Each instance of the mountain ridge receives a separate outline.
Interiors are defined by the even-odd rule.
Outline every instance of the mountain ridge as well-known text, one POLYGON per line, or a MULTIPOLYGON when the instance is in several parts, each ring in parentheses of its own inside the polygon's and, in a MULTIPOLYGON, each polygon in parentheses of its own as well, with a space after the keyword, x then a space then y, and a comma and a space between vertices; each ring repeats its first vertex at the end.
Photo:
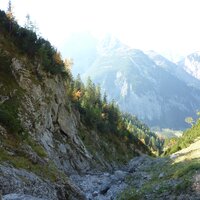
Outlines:
POLYGON ((87 176, 88 173, 102 173, 102 171, 113 171, 125 165, 132 157, 139 156, 141 153, 153 155, 151 147, 157 152, 160 140, 155 134, 150 131, 148 127, 134 118, 126 118, 114 103, 109 103, 101 97, 99 88, 91 82, 85 86, 79 81, 73 79, 68 66, 62 60, 58 51, 46 40, 38 36, 31 30, 19 26, 16 21, 9 19, 3 11, 0 11, 0 89, 0 189, 2 192, 3 198, 12 199, 22 198, 27 199, 80 200, 86 199, 85 195, 69 176, 78 174, 87 176))
POLYGON ((200 81, 189 74, 180 66, 168 60, 155 52, 153 56, 140 50, 132 49, 126 45, 122 44, 116 39, 107 37, 105 42, 99 43, 96 48, 97 55, 93 57, 94 61, 81 75, 85 81, 89 75, 94 82, 100 84, 102 88, 108 95, 110 102, 113 98, 122 110, 130 112, 152 127, 179 129, 183 129, 189 126, 184 122, 186 117, 190 116, 194 117, 199 107, 199 91, 200 81), (101 49, 100 53, 97 49, 101 49))

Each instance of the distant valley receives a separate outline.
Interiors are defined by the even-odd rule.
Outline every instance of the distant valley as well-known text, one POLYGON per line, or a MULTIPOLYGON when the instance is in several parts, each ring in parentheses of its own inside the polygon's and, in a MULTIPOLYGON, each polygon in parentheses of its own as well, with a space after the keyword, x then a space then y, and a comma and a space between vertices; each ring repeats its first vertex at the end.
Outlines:
POLYGON ((86 34, 81 37, 77 35, 72 38, 71 43, 66 44, 66 54, 71 56, 74 60, 73 73, 75 77, 79 72, 83 80, 86 80, 88 76, 96 83, 101 85, 102 91, 106 92, 110 101, 114 99, 122 110, 135 115, 151 127, 176 129, 177 130, 187 129, 188 125, 185 121, 185 118, 189 116, 196 117, 196 113, 200 106, 200 80, 200 71, 198 67, 200 64, 200 57, 198 53, 194 53, 177 63, 172 62, 166 58, 153 51, 146 52, 128 47, 115 38, 108 35, 103 41, 98 41, 86 34), (73 41, 80 45, 79 51, 71 48, 73 41))
POLYGON ((102 41, 98 41, 87 34, 81 35, 74 35, 71 41, 66 45, 67 49, 66 54, 74 59, 74 65, 71 72, 73 60, 69 59, 63 60, 59 51, 48 41, 36 34, 30 21, 25 28, 18 25, 13 16, 11 2, 9 0, 9 8, 7 13, 0 10, 0 132, 0 199, 7 200, 103 200, 179 199, 183 200, 194 199, 199 200, 200 192, 200 158, 200 110, 199 99, 200 95, 199 84, 199 53, 191 54, 176 65, 154 51, 146 52, 128 47, 116 39, 108 36, 102 41), (186 121, 193 126, 182 133, 181 129, 187 128, 184 117, 188 117, 186 121), (84 84, 79 75, 75 78, 79 72, 85 82, 84 84), (140 119, 149 124, 151 129, 144 123, 140 119))

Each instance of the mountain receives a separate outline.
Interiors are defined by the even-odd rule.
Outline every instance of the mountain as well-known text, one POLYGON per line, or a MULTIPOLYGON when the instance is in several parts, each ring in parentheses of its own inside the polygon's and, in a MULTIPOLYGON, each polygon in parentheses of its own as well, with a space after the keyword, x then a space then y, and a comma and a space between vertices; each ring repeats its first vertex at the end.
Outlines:
MULTIPOLYGON (((13 18, 8 18, 4 12, 0 11, 0 122, 0 199, 9 200, 86 200, 93 199, 97 200, 122 199, 158 199, 162 198, 171 199, 199 199, 199 162, 187 158, 178 164, 170 158, 156 158, 154 153, 162 147, 162 141, 144 124, 135 117, 127 113, 122 113, 114 102, 107 102, 106 97, 102 98, 100 88, 90 80, 84 85, 80 79, 73 79, 68 67, 64 64, 58 51, 46 40, 36 35, 33 31, 19 26, 13 18)), ((136 50, 131 54, 145 56, 143 52, 136 50)), ((110 46, 116 48, 119 44, 110 46)), ((123 47, 119 52, 127 48, 123 47)))
POLYGON ((94 82, 100 84, 103 90, 107 93, 110 100, 114 99, 122 110, 129 112, 137 116, 151 127, 156 127, 178 129, 183 129, 187 127, 187 125, 184 121, 187 116, 195 116, 196 111, 200 106, 199 97, 200 99, 200 92, 197 88, 200 82, 187 73, 176 65, 165 58, 155 53, 151 52, 144 53, 140 50, 132 49, 116 40, 112 38, 105 38, 107 39, 98 45, 98 55, 92 65, 83 75, 83 80, 90 76, 94 82))
POLYGON ((189 86, 195 87, 195 88, 199 89, 200 87, 200 81, 191 74, 180 64, 182 62, 176 63, 174 63, 170 61, 161 55, 153 51, 147 51, 149 52, 145 52, 156 64, 157 65, 163 68, 167 71, 175 76, 179 79, 183 81, 189 86))
MULTIPOLYGON (((15 20, 8 17, 2 10, 0 12, 0 131, 0 198, 14 200, 18 199, 31 200, 45 200, 49 199, 56 200, 86 200, 86 194, 81 191, 77 183, 72 176, 94 174, 103 173, 103 171, 112 172, 124 166, 131 158, 144 154, 152 155, 162 149, 162 142, 146 125, 142 123, 134 116, 123 114, 119 109, 116 104, 107 102, 106 100, 101 98, 99 87, 90 82, 84 86, 79 80, 74 80, 69 70, 64 64, 58 51, 46 40, 38 36, 35 32, 19 26, 15 20)), ((119 183, 118 177, 115 182, 119 183)), ((117 193, 112 194, 116 197, 117 193)))
POLYGON ((178 65, 183 69, 189 74, 195 78, 199 80, 200 80, 200 52, 196 52, 194 53, 193 53, 185 57, 185 58, 180 61, 179 61, 178 65))

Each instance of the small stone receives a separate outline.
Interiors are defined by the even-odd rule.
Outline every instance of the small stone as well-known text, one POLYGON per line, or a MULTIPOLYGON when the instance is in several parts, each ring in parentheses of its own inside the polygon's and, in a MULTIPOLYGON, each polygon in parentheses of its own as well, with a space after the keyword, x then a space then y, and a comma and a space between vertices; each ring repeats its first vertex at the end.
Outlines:
POLYGON ((108 173, 104 173, 104 176, 108 176, 107 177, 111 175, 108 173))
POLYGON ((164 173, 163 172, 159 174, 159 177, 160 179, 164 177, 164 173))
POLYGON ((127 173, 120 170, 117 171, 116 170, 114 174, 118 180, 123 180, 127 173))
POLYGON ((100 192, 100 194, 105 195, 108 191, 110 188, 110 186, 107 186, 103 188, 102 189, 100 192))
POLYGON ((96 191, 94 192, 93 192, 92 196, 94 197, 98 196, 98 192, 96 191))
POLYGON ((174 154, 170 155, 171 160, 172 159, 174 159, 178 156, 175 154, 174 154))

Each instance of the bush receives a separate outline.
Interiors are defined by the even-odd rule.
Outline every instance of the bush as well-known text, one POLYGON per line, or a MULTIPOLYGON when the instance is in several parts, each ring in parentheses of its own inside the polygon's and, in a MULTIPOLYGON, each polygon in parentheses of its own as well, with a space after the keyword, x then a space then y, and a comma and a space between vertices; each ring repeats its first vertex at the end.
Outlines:
POLYGON ((11 58, 4 53, 2 49, 0 49, 0 71, 5 73, 8 74, 12 74, 10 67, 11 63, 11 58))
POLYGON ((187 147, 194 142, 196 138, 200 137, 200 120, 197 120, 196 124, 192 126, 193 127, 187 130, 183 133, 182 137, 176 139, 175 142, 172 147, 168 148, 164 154, 165 155, 169 155, 178 151, 182 149, 187 147))
POLYGON ((39 58, 42 63, 43 66, 45 71, 49 72, 54 75, 60 74, 63 78, 68 78, 70 77, 69 73, 65 70, 65 66, 64 63, 61 58, 59 53, 56 50, 50 43, 50 42, 42 38, 38 38, 36 33, 34 31, 21 27, 17 24, 17 22, 12 19, 7 18, 7 17, 5 13, 6 12, 0 11, 0 33, 5 35, 8 39, 12 41, 19 50, 21 54, 22 53, 25 54, 31 59, 39 58))
POLYGON ((20 131, 21 127, 19 120, 17 119, 7 111, 5 110, 0 109, 0 124, 6 127, 9 131, 17 133, 20 131))

